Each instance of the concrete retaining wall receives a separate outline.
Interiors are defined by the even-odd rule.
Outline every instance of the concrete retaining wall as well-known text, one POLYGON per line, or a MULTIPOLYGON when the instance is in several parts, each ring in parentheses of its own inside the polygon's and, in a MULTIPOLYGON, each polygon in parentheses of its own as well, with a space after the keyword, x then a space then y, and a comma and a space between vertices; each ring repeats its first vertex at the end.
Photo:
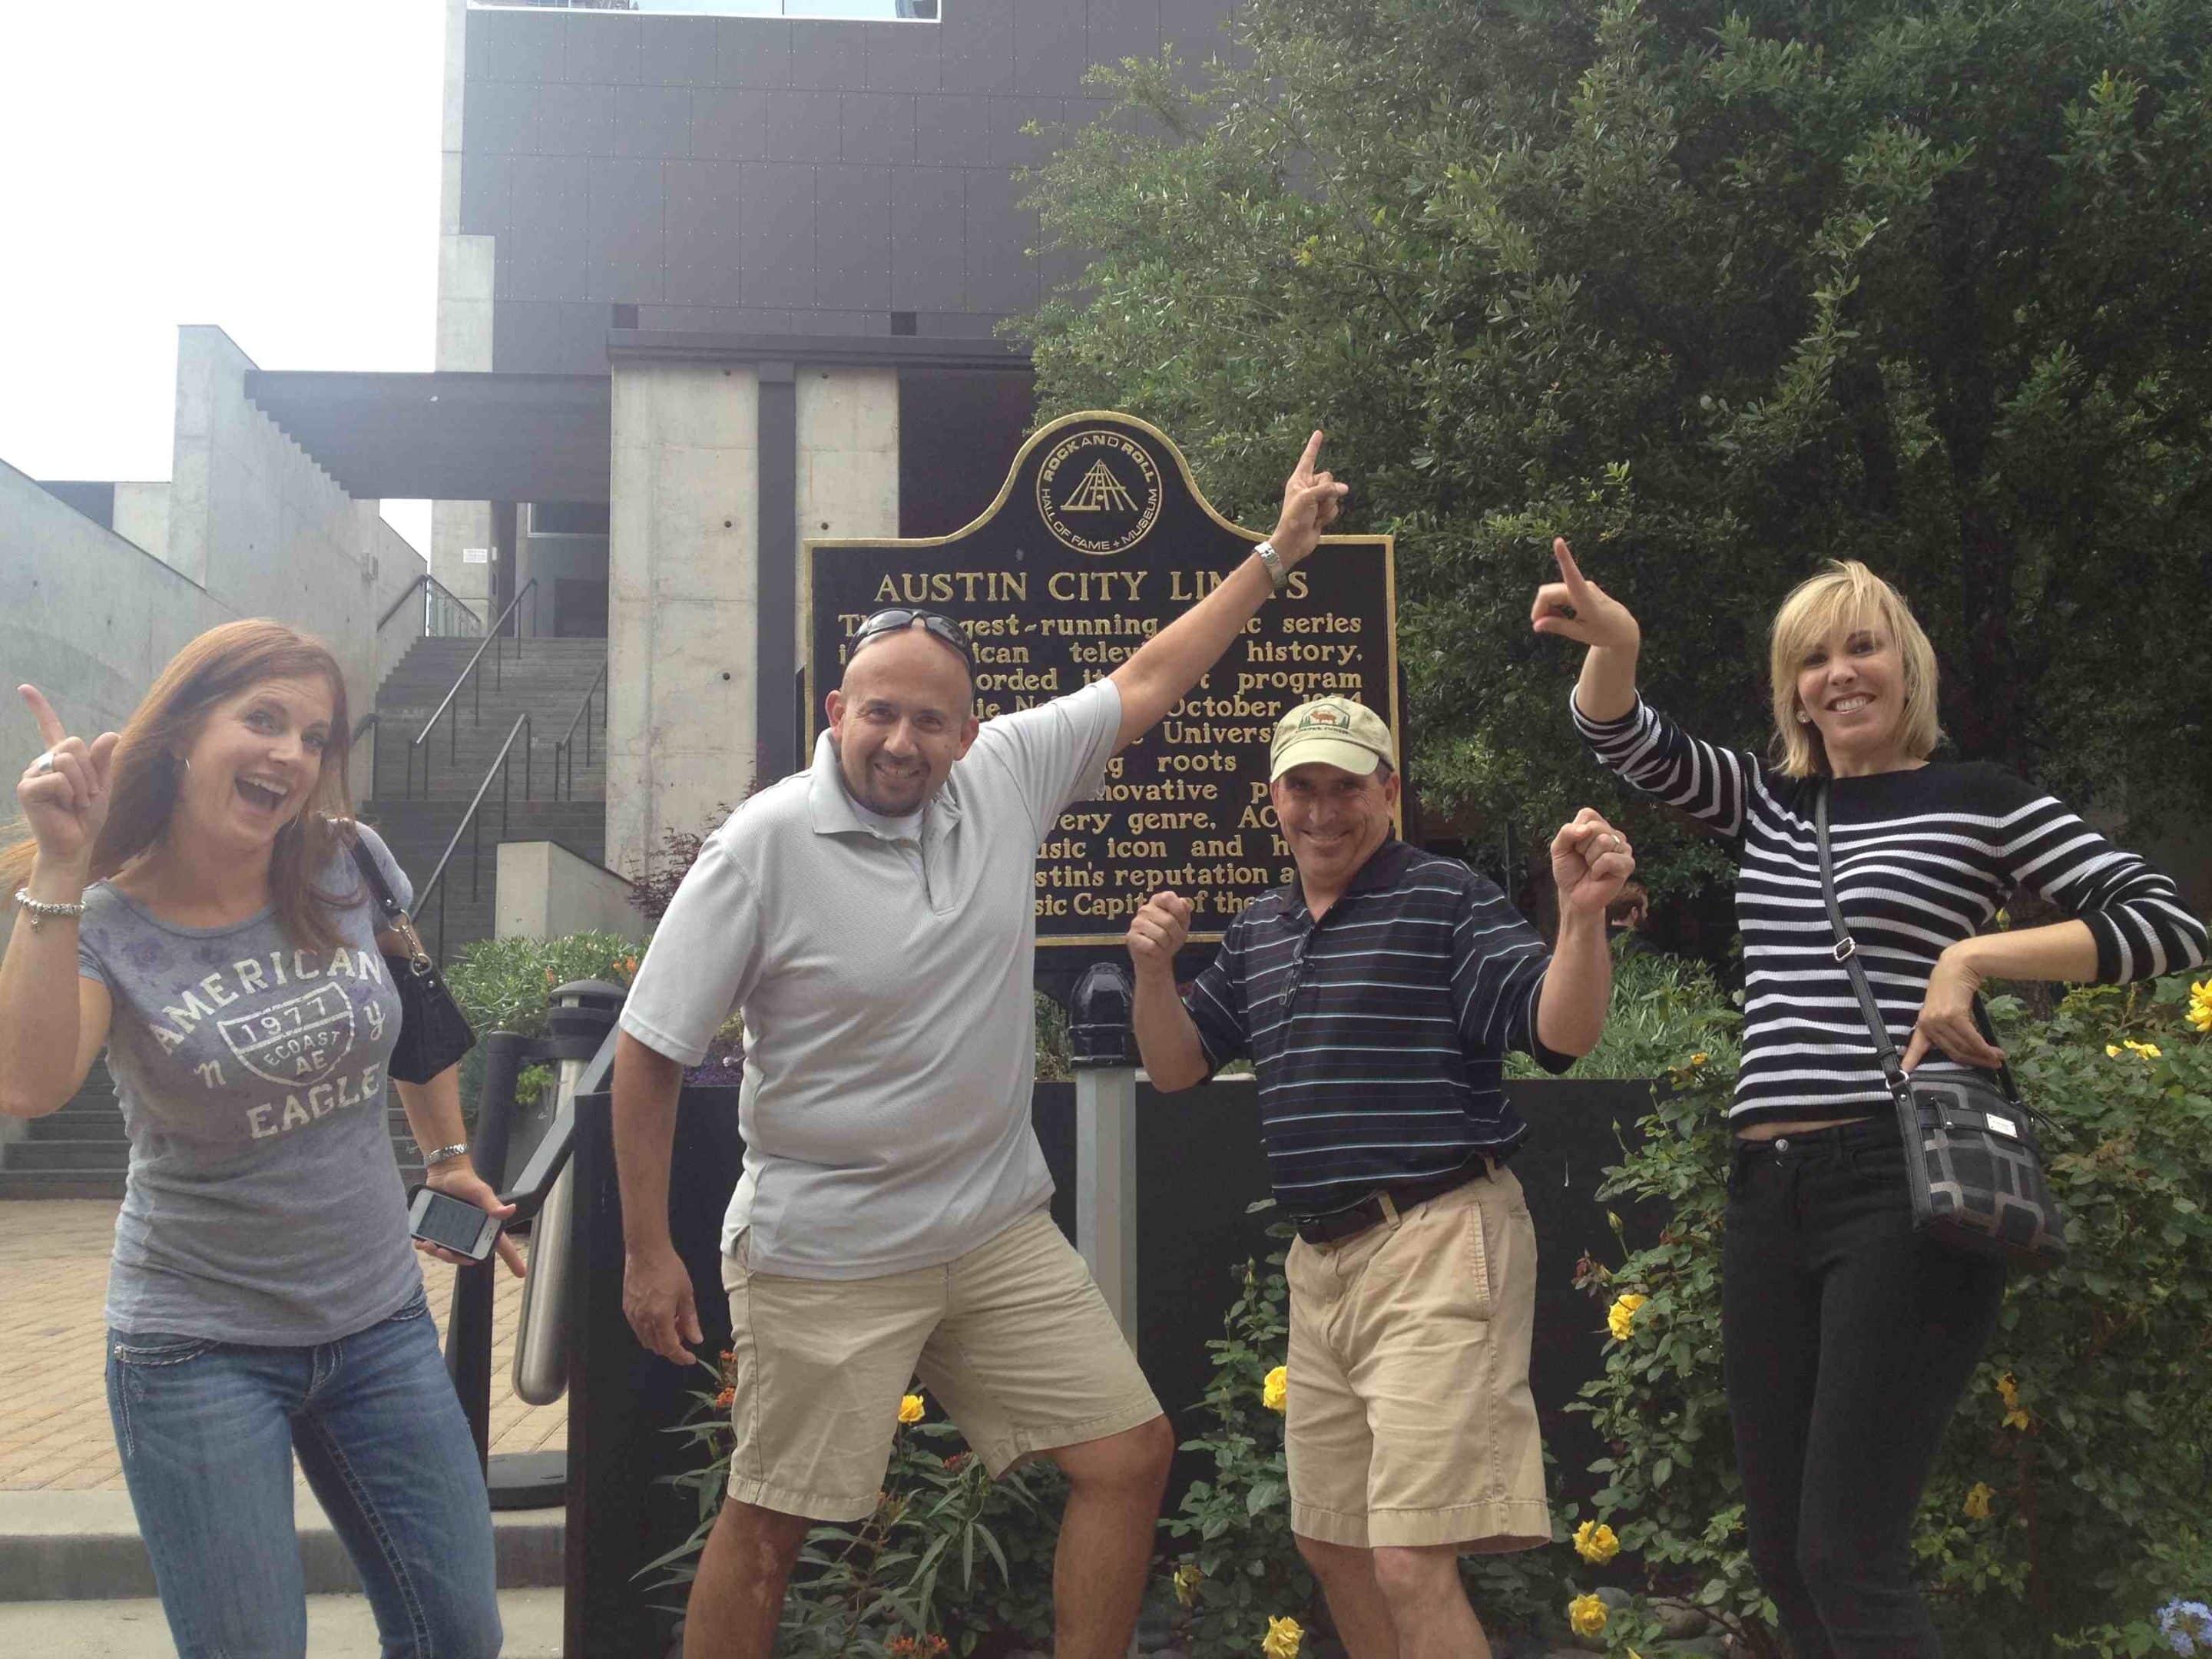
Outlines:
POLYGON ((623 878, 552 842, 507 842, 497 848, 495 937, 552 939, 586 931, 608 932, 642 942, 646 939, 650 924, 629 902, 632 886, 623 878))

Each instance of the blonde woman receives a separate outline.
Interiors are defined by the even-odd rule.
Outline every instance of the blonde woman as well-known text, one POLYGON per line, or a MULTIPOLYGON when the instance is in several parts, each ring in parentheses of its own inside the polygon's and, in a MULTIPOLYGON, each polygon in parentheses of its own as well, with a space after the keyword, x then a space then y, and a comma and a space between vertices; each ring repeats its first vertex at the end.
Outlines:
MULTIPOLYGON (((16 786, 29 835, 0 855, 0 899, 13 895, 14 924, 0 967, 0 1112, 32 1118, 60 1108, 106 1046, 132 1148, 106 1297, 108 1401, 124 1470, 179 1655, 298 1656, 306 1650, 305 1598, 293 1516, 294 1455, 361 1571, 389 1659, 489 1659, 501 1646, 488 1503, 472 1441, 444 1368, 408 1233, 403 1187, 390 1146, 384 1069, 398 1033, 399 1003, 380 952, 374 910, 347 845, 346 698, 339 668, 323 646, 275 623, 247 620, 201 635, 167 666, 120 735, 73 738, 35 688, 20 688, 45 744, 16 786)), ((500 1212, 465 1154, 455 1074, 398 1093, 441 1190, 500 1212)), ((364 828, 359 838, 403 901, 409 887, 380 840, 364 828)))
POLYGON ((1974 1022, 1974 994, 1985 979, 2124 981, 2191 967, 2205 960, 2206 931, 2166 877, 2107 842, 2058 801, 1991 763, 1931 760, 1939 738, 1936 653, 1901 595, 1857 562, 1832 562, 1790 593, 1771 626, 1774 760, 1697 740, 1641 700, 1635 686, 1641 629, 1626 607, 1583 575, 1563 539, 1553 546, 1562 580, 1539 589, 1532 626, 1589 647, 1572 702, 1574 719, 1601 763, 1644 792, 1688 811, 1727 843, 1740 864, 1735 897, 1746 961, 1745 1053, 1729 1119, 1736 1134, 1723 1252, 1724 1368, 1754 1565, 1801 1659, 1895 1659, 1940 1654, 1938 1638, 1909 1571, 1908 1529, 1943 1430, 1995 1322, 2005 1285, 2003 1267, 1924 1242, 1911 1231, 1901 1142, 1874 1047, 1826 920, 1813 823, 1814 791, 1828 787, 1838 896, 1891 1035, 1909 1069, 1991 1068, 2004 1058, 1974 1022), (2017 888, 2037 893, 2071 914, 2049 927, 1979 933, 2017 888))

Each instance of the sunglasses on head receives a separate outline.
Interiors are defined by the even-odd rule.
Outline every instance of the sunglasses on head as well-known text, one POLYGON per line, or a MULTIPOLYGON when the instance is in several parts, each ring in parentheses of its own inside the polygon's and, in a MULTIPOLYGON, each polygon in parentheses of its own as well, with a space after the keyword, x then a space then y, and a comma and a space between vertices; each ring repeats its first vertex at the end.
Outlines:
POLYGON ((972 672, 974 662, 971 645, 960 623, 939 613, 913 608, 892 608, 875 612, 864 620, 852 639, 851 651, 856 652, 870 638, 890 632, 904 631, 918 622, 930 634, 956 650, 972 672))

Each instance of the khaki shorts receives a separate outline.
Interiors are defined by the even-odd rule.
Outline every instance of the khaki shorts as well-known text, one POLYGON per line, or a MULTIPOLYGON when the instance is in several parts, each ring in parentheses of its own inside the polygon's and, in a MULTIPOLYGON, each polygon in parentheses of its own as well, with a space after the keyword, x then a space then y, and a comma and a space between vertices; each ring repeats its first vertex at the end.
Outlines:
POLYGON ((1082 1259, 1042 1209, 965 1255, 939 1267, 869 1279, 823 1280, 756 1273, 745 1265, 744 1234, 723 1265, 732 1316, 734 1449, 728 1491, 732 1498, 774 1511, 827 1521, 859 1521, 876 1510, 891 1450, 901 1397, 917 1374, 995 1477, 1030 1454, 1107 1437, 1163 1413, 1082 1259))
POLYGON ((1458 1545, 1468 1553, 1529 1549, 1551 1540, 1538 1421, 1528 1379, 1537 1268, 1534 1233, 1518 1179, 1501 1166, 1350 1239, 1322 1247, 1294 1241, 1286 1262, 1291 1304, 1286 1437, 1293 1532, 1318 1540, 1357 1547, 1458 1545))

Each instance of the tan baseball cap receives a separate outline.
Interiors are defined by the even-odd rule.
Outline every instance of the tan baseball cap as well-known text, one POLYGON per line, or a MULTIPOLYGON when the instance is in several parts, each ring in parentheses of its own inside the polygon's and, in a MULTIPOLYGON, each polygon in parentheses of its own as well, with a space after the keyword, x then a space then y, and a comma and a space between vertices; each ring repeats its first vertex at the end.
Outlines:
POLYGON ((1359 775, 1372 773, 1380 761, 1396 764, 1391 734, 1381 717, 1360 702, 1340 697, 1327 697, 1309 702, 1286 711, 1277 725, 1272 745, 1271 781, 1291 769, 1310 763, 1325 763, 1359 775))

